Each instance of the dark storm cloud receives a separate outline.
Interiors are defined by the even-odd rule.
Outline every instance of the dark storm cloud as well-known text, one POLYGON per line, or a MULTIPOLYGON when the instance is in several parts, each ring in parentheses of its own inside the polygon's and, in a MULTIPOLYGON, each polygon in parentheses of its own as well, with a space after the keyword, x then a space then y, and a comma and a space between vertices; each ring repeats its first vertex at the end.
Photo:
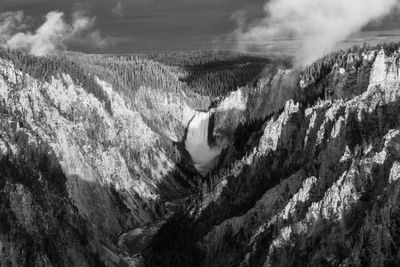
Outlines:
MULTIPOLYGON (((250 20, 260 19, 263 15, 262 8, 266 0, 138 0, 0 0, 0 13, 8 11, 22 11, 33 19, 31 26, 37 28, 43 21, 44 16, 51 11, 59 11, 64 13, 69 20, 76 4, 84 7, 88 15, 96 18, 95 26, 103 36, 107 37, 111 40, 110 45, 101 49, 93 49, 93 45, 75 44, 67 48, 87 52, 120 53, 125 53, 145 51, 213 48, 217 39, 233 31, 236 26, 231 16, 239 11, 245 11, 250 20)), ((366 30, 398 29, 398 16, 393 15, 383 22, 367 25, 366 30)), ((228 48, 230 44, 224 44, 228 48)))

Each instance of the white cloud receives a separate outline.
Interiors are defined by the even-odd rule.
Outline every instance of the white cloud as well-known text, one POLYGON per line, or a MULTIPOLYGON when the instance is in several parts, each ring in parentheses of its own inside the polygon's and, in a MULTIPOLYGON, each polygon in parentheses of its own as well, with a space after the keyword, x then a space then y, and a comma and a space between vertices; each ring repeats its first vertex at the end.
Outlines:
POLYGON ((296 54, 296 64, 301 65, 308 65, 325 54, 331 52, 335 45, 352 34, 361 30, 363 26, 388 14, 398 4, 399 0, 273 0, 266 3, 264 6, 265 17, 259 21, 248 24, 243 15, 234 17, 238 23, 237 29, 229 36, 235 38, 239 48, 244 49, 248 48, 252 45, 274 39, 281 38, 290 38, 299 43, 299 48, 296 54))
POLYGON ((56 11, 52 11, 47 14, 45 18, 45 22, 33 32, 27 31, 26 19, 22 12, 7 12, 0 15, 0 33, 2 36, 0 39, 0 46, 15 49, 23 49, 36 56, 43 56, 61 49, 66 49, 68 44, 76 42, 83 42, 90 43, 97 47, 105 47, 107 40, 102 38, 98 30, 91 31, 95 23, 95 18, 91 18, 85 15, 84 11, 78 10, 72 13, 72 19, 71 23, 67 23, 64 17, 64 13, 56 11))
POLYGON ((19 49, 27 49, 31 53, 35 55, 42 56, 57 49, 57 48, 62 46, 64 38, 66 37, 67 27, 63 20, 63 14, 58 12, 51 12, 47 14, 45 23, 37 29, 37 31, 33 34, 29 32, 25 33, 23 32, 19 32, 12 36, 5 44, 8 48, 19 49))
POLYGON ((101 49, 105 48, 110 45, 110 43, 111 39, 107 38, 103 38, 99 30, 95 30, 88 35, 88 39, 90 42, 91 46, 101 49))
POLYGON ((122 3, 123 2, 119 1, 116 6, 112 9, 112 12, 118 17, 122 17, 123 15, 122 3))
POLYGON ((19 11, 15 12, 9 12, 1 13, 0 16, 0 43, 3 43, 7 41, 12 36, 14 32, 24 29, 26 27, 25 22, 24 23, 25 19, 23 12, 19 11))

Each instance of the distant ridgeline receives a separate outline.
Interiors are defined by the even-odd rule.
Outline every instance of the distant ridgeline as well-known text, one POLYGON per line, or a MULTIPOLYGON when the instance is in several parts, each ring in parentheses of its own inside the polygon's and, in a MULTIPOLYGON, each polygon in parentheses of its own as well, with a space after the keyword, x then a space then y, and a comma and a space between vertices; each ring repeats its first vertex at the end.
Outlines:
MULTIPOLYGON (((291 67, 290 57, 284 55, 280 58, 259 54, 250 54, 232 51, 204 50, 181 52, 157 52, 146 54, 120 55, 90 55, 72 52, 64 52, 56 56, 42 57, 36 57, 18 50, 0 49, 0 57, 13 62, 15 66, 33 77, 48 80, 54 75, 61 73, 68 73, 75 81, 79 81, 82 85, 96 95, 96 86, 93 80, 93 75, 96 75, 128 93, 144 85, 154 88, 171 90, 181 88, 205 95, 215 97, 224 95, 228 92, 255 82, 267 66, 272 64, 291 67)), ((361 47, 355 46, 349 49, 330 54, 324 57, 305 69, 303 73, 306 81, 315 82, 330 70, 334 63, 344 67, 347 53, 356 53, 360 55, 366 51, 383 47, 387 53, 391 53, 397 49, 398 44, 390 43, 372 47, 365 44, 361 47)))
MULTIPOLYGON (((69 74, 74 81, 82 85, 84 89, 91 93, 107 106, 110 112, 109 102, 94 78, 96 76, 110 83, 114 89, 124 93, 129 99, 134 99, 136 91, 142 86, 174 92, 182 89, 188 96, 194 108, 202 109, 200 104, 196 104, 196 99, 199 95, 209 97, 211 102, 220 97, 240 87, 254 87, 258 79, 267 73, 276 70, 278 65, 284 68, 291 68, 291 60, 287 55, 280 58, 257 54, 249 54, 231 51, 207 51, 167 52, 127 55, 90 55, 72 52, 64 52, 57 55, 45 57, 36 57, 17 50, 0 49, 0 58, 12 61, 17 68, 37 79, 48 81, 54 76, 64 73, 69 74)), ((348 63, 348 53, 353 53, 353 60, 361 64, 362 52, 383 47, 387 53, 391 53, 397 49, 398 44, 391 43, 372 47, 365 44, 361 47, 354 47, 328 55, 301 71, 300 78, 307 84, 316 84, 329 73, 335 64, 345 68, 348 63)))

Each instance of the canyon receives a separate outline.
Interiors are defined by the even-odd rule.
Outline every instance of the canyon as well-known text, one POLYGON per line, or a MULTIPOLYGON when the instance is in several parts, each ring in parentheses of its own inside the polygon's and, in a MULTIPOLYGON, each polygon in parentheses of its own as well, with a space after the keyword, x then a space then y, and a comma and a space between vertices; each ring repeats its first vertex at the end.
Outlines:
MULTIPOLYGON (((24 266, 395 266, 399 263, 400 139, 400 56, 398 48, 377 47, 354 51, 341 51, 321 59, 305 69, 296 69, 286 62, 266 61, 245 83, 214 96, 190 86, 186 78, 191 72, 178 64, 168 64, 162 60, 136 57, 127 59, 104 58, 88 55, 66 54, 68 66, 80 66, 89 73, 77 80, 73 71, 60 71, 44 80, 24 65, 20 59, 0 55, 0 265, 24 266), (112 71, 111 63, 123 67, 112 71), (134 86, 127 86, 129 78, 134 86)), ((230 68, 237 63, 220 60, 230 68)))

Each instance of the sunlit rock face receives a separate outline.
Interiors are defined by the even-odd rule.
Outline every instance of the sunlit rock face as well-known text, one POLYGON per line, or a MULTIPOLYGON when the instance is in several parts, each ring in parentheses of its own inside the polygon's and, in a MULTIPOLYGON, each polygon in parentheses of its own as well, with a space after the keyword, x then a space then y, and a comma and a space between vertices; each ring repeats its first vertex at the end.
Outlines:
POLYGON ((166 136, 175 142, 180 142, 184 137, 185 131, 190 121, 194 116, 196 111, 187 104, 187 96, 182 92, 177 93, 165 92, 159 89, 155 89, 148 87, 140 87, 135 96, 135 107, 146 120, 147 123, 150 124, 153 129, 161 134, 166 136))
MULTIPOLYGON (((372 265, 386 264, 390 262, 398 262, 397 254, 391 254, 390 247, 399 245, 395 240, 396 232, 393 228, 394 218, 398 212, 398 184, 391 182, 393 178, 399 176, 397 165, 399 154, 400 99, 399 80, 396 75, 397 69, 389 68, 397 57, 386 57, 383 51, 380 51, 373 65, 369 85, 363 93, 348 100, 320 101, 311 108, 303 109, 291 101, 287 102, 285 109, 278 118, 266 123, 255 155, 249 155, 250 168, 265 172, 264 179, 274 179, 272 172, 280 178, 262 196, 253 207, 237 217, 227 219, 210 230, 198 244, 207 251, 204 266, 222 266, 226 263, 232 266, 276 266, 323 265, 341 264, 353 266, 365 261, 372 265), (257 163, 263 158, 278 157, 282 150, 288 153, 285 158, 264 162, 272 167, 257 163), (370 243, 370 238, 377 235, 384 236, 390 240, 370 243), (291 175, 283 174, 277 168, 292 168, 295 173, 291 175), (378 257, 363 257, 361 253, 374 253, 378 250, 378 257), (238 245, 228 245, 223 241, 228 239, 238 245), (363 243, 371 244, 369 248, 363 247, 363 243), (236 255, 228 258, 224 255, 236 255)), ((243 171, 237 174, 236 180, 243 175, 243 171)), ((217 205, 217 200, 208 205, 217 205)))
MULTIPOLYGON (((0 191, 2 219, 0 235, 0 265, 14 264, 14 266, 28 265, 69 266, 95 266, 103 264, 118 264, 124 260, 115 241, 121 233, 154 221, 165 215, 164 203, 177 198, 186 192, 176 174, 172 174, 177 168, 174 161, 162 145, 163 134, 176 138, 179 125, 166 127, 163 133, 154 131, 145 122, 141 113, 128 105, 123 96, 116 92, 110 85, 98 78, 96 80, 111 103, 110 111, 94 96, 72 81, 68 74, 61 74, 47 82, 39 81, 15 68, 11 62, 0 59, 0 191)), ((186 123, 187 119, 181 118, 181 124, 186 123)))
MULTIPOLYGON (((177 220, 190 220, 190 227, 178 226, 188 234, 180 236, 186 246, 181 246, 181 251, 168 250, 178 261, 200 266, 395 266, 400 263, 398 252, 400 247, 398 228, 400 186, 399 182, 400 138, 400 98, 398 54, 377 50, 355 56, 349 55, 341 66, 335 65, 320 82, 299 80, 299 94, 295 93, 293 99, 287 99, 275 115, 267 118, 259 129, 258 138, 249 138, 245 155, 236 161, 230 172, 223 172, 200 193, 186 214, 180 216, 167 228, 171 235, 178 234, 171 229, 179 224, 177 220), (187 253, 191 253, 193 261, 184 257, 187 253), (335 87, 326 81, 336 83, 335 87), (354 65, 357 60, 358 68, 354 65)), ((151 264, 166 256, 155 245, 154 252, 147 260, 151 264)))
POLYGON ((278 68, 277 70, 268 72, 258 80, 257 85, 253 88, 239 88, 226 96, 218 105, 215 110, 215 121, 213 130, 213 134, 216 143, 225 146, 233 141, 235 132, 239 125, 247 123, 256 120, 263 120, 275 112, 283 109, 286 101, 295 97, 296 89, 295 83, 296 75, 292 70, 278 68))

